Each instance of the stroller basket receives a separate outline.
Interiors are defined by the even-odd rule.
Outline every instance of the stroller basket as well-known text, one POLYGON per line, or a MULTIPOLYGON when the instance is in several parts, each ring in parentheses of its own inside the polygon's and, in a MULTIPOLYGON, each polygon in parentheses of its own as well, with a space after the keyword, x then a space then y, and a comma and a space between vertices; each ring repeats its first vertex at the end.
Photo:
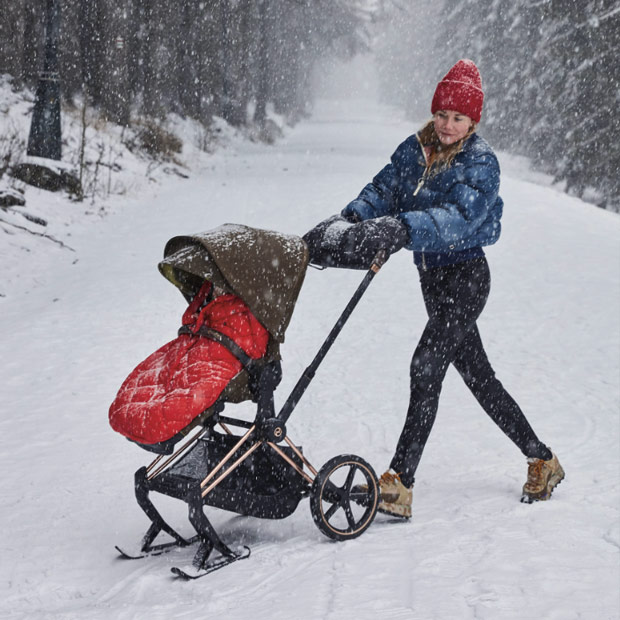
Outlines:
MULTIPOLYGON (((293 513, 304 494, 306 485, 303 477, 268 446, 264 443, 250 455, 204 498, 205 504, 247 516, 283 519, 293 513)), ((183 500, 192 487, 206 478, 234 447, 240 437, 213 431, 206 436, 201 437, 189 451, 171 467, 153 480, 150 489, 183 500)), ((289 446, 280 449, 301 468, 303 464, 301 459, 289 446)))

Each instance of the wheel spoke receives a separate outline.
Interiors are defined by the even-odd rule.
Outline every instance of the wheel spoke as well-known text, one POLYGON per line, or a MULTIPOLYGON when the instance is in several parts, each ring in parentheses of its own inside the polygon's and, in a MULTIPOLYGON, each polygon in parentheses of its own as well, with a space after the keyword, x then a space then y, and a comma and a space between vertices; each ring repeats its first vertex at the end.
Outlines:
POLYGON ((341 497, 341 489, 329 480, 324 484, 324 490, 323 494, 325 499, 331 503, 335 502, 339 502, 341 497))
POLYGON ((364 492, 360 491, 358 492, 352 492, 349 496, 349 500, 352 501, 361 506, 369 506, 371 502, 371 498, 369 492, 364 492))
POLYGON ((340 503, 334 503, 325 513, 325 518, 328 522, 331 518, 336 512, 340 507, 340 503))
POLYGON ((353 484, 354 476, 355 478, 356 469, 355 465, 351 465, 350 469, 345 482, 342 488, 346 495, 350 495, 353 484))
POLYGON ((351 508, 350 502, 348 500, 343 503, 343 506, 349 527, 353 532, 356 528, 357 524, 351 508))

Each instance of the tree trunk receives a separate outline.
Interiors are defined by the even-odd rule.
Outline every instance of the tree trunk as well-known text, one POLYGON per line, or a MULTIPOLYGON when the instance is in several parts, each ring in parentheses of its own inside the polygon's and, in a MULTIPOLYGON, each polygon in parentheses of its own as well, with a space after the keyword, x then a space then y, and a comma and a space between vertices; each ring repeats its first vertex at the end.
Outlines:
POLYGON ((103 57, 105 68, 103 89, 101 95, 101 103, 104 114, 107 119, 115 123, 127 126, 130 120, 130 111, 127 52, 129 4, 129 0, 116 0, 114 5, 105 5, 102 36, 103 48, 103 57))

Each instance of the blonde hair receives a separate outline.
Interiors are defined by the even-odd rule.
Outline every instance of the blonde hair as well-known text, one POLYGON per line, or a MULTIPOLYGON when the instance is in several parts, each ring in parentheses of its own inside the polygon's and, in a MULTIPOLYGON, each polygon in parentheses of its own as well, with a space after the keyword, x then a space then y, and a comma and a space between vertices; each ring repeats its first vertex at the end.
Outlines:
POLYGON ((474 121, 467 133, 461 140, 450 145, 446 145, 442 144, 436 132, 433 119, 430 119, 417 134, 423 147, 431 147, 431 151, 430 155, 427 159, 427 172, 429 176, 433 176, 446 169, 451 165, 454 158, 462 149, 466 141, 476 130, 477 125, 474 121))

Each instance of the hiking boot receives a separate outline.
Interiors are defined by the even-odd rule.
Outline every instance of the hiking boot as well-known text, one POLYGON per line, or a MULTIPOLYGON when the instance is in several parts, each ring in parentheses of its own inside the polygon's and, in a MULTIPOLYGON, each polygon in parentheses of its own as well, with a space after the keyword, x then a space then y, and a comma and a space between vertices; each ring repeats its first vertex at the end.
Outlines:
POLYGON ((546 461, 538 458, 528 458, 528 475, 527 480, 523 488, 523 494, 521 501, 525 503, 532 503, 536 501, 543 501, 549 499, 554 489, 565 477, 565 473, 554 453, 551 459, 546 461))
POLYGON ((404 486, 398 474, 387 471, 381 477, 379 481, 380 495, 380 502, 378 506, 378 511, 392 515, 406 518, 410 518, 412 514, 412 489, 404 486))

